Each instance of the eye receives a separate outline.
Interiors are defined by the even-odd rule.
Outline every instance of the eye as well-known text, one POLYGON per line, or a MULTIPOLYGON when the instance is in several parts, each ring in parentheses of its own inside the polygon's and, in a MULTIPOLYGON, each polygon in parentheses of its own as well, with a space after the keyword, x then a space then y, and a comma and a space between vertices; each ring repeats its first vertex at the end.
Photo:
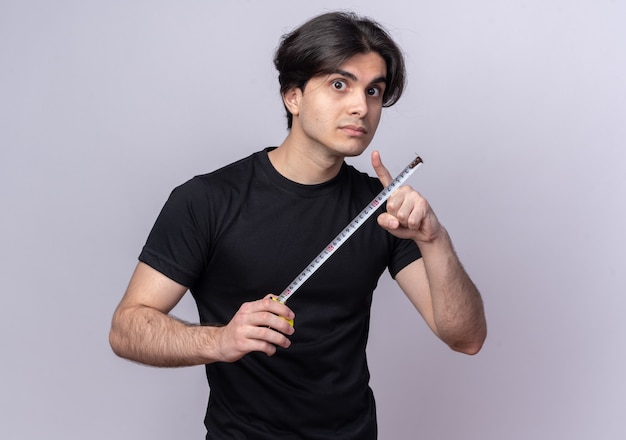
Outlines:
POLYGON ((332 85, 333 89, 341 91, 341 90, 345 90, 347 87, 347 85, 345 81, 343 80, 334 80, 332 83, 332 85))
POLYGON ((368 89, 367 90, 367 94, 370 96, 375 97, 379 97, 382 93, 380 88, 378 87, 372 87, 368 89))

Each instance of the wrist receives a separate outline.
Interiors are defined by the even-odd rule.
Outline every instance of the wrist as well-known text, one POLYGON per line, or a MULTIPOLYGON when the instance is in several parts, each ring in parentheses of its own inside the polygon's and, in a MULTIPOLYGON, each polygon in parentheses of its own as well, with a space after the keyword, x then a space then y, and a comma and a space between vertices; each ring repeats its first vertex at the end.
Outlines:
POLYGON ((427 247, 436 247, 440 246, 445 245, 451 246, 451 240, 447 231, 442 225, 439 225, 438 229, 434 231, 427 235, 425 234, 422 236, 413 239, 420 248, 427 247))
POLYGON ((196 337, 193 337, 193 340, 197 341, 195 355, 201 364, 206 364, 223 361, 224 356, 222 354, 220 346, 221 334, 223 331, 223 327, 214 325, 200 325, 193 328, 194 333, 197 332, 196 337))

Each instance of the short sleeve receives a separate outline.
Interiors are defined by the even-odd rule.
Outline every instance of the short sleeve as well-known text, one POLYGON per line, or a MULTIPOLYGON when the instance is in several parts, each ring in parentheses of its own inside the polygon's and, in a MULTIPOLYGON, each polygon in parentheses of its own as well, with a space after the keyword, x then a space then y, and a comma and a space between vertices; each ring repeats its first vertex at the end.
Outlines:
POLYGON ((191 288, 207 266, 209 251, 209 229, 207 196, 202 184, 196 177, 173 190, 161 211, 138 258, 141 261, 178 283, 191 288))
POLYGON ((392 259, 389 265, 389 271, 391 276, 395 279, 396 275, 405 267, 411 263, 421 258, 421 252, 413 240, 396 239, 392 259))

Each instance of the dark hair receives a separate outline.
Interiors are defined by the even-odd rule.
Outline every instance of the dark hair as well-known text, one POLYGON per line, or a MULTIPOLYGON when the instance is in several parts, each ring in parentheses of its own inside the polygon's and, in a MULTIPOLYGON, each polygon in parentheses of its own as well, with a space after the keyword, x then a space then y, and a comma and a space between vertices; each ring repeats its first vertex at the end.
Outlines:
MULTIPOLYGON (((359 16, 350 12, 331 12, 314 17, 293 31, 283 36, 274 58, 274 64, 279 73, 280 95, 295 87, 303 90, 308 80, 316 75, 334 72, 349 59, 355 55, 376 52, 385 60, 387 69, 386 86, 383 96, 383 106, 388 107, 396 103, 402 94, 405 83, 405 66, 402 52, 388 34, 379 24, 368 18, 359 16)), ((291 128, 293 117, 287 109, 288 128, 291 128)))

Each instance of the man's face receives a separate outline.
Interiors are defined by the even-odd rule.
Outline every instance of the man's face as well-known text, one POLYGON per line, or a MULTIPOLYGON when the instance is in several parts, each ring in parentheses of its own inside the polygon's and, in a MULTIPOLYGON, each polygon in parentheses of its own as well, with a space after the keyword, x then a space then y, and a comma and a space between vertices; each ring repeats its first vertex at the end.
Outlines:
POLYGON ((292 134, 302 144, 320 153, 343 157, 359 155, 366 149, 375 134, 381 115, 384 91, 386 84, 386 63, 380 55, 374 52, 359 54, 351 58, 332 74, 325 74, 313 77, 307 83, 303 91, 295 89, 292 96, 294 105, 291 109, 293 116, 292 134))

